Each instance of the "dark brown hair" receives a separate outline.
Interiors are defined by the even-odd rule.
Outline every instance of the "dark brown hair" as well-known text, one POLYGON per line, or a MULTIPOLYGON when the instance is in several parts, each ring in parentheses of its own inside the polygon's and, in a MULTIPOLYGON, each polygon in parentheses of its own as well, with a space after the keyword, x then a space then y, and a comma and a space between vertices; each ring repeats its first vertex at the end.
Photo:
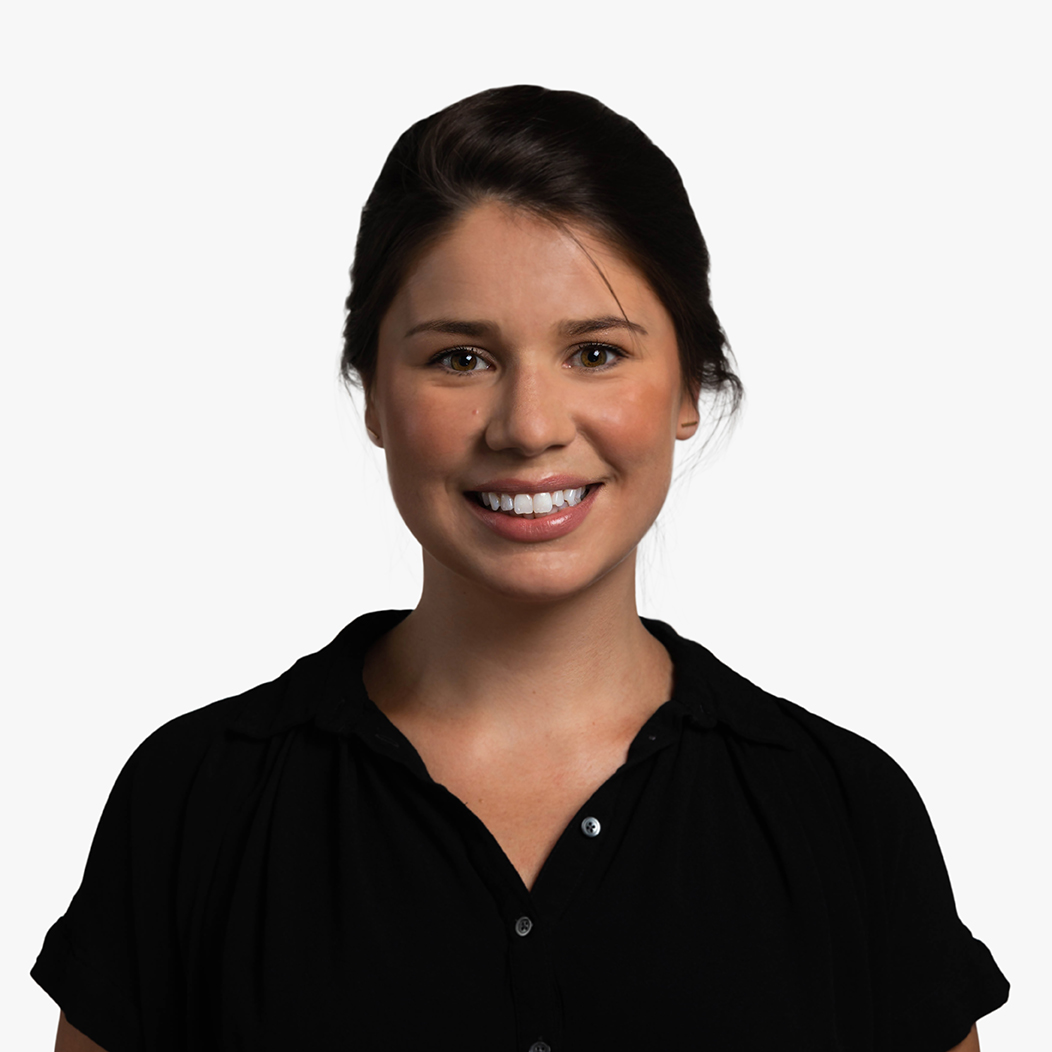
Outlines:
POLYGON ((728 414, 739 405, 743 387, 734 372, 726 338, 711 304, 708 278, 709 254, 679 174, 672 162, 637 126, 588 95, 533 86, 513 86, 487 90, 462 100, 414 124, 396 142, 363 209, 351 274, 341 371, 347 382, 359 381, 368 389, 374 375, 379 325, 413 262, 449 229, 466 210, 493 198, 562 224, 578 222, 615 247, 641 272, 674 320, 684 379, 696 397, 707 391, 723 396, 728 414))

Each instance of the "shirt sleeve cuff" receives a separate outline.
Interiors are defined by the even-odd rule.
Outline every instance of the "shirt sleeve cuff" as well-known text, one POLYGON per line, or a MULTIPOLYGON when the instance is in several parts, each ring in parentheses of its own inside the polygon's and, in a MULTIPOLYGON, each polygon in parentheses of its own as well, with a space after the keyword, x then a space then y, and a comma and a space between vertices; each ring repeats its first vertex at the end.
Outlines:
POLYGON ((978 940, 969 939, 968 943, 959 947, 952 956, 946 982, 934 990, 911 1010, 908 1018, 900 1018, 898 1034, 889 1035, 892 1040, 890 1047, 909 1052, 947 1052, 965 1039, 975 1022, 1003 1005, 1008 999, 1009 983, 995 963, 986 946, 978 940))
POLYGON ((30 975, 61 1008, 70 1024, 108 1052, 145 1052, 135 1000, 128 993, 116 987, 108 977, 88 961, 71 940, 64 919, 59 919, 49 931, 30 975))

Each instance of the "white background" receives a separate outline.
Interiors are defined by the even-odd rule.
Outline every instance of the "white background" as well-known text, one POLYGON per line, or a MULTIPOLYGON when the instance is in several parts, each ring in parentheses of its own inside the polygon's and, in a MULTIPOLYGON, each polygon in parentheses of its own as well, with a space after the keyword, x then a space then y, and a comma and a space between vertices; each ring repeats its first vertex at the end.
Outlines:
POLYGON ((7 16, 0 46, 3 116, 0 424, 3 453, 3 812, 2 1047, 50 1049, 58 1010, 27 976, 44 934, 76 889, 96 821, 119 766, 147 734, 170 717, 273 677, 364 610, 415 603, 419 553, 388 499, 382 463, 336 379, 342 309, 359 210, 392 142, 410 122, 482 87, 523 82, 587 91, 636 121, 679 165, 713 254, 713 293, 749 393, 737 432, 678 487, 645 551, 642 608, 702 642, 753 680, 875 740, 903 764, 924 796, 940 836, 963 919, 990 947, 1014 986, 1009 1005, 981 1023, 984 1050, 1035 1048, 1049 1039, 1048 762, 1050 271, 1048 40, 1035 3, 701 3, 687 16, 669 4, 486 4, 46 3, 7 16))

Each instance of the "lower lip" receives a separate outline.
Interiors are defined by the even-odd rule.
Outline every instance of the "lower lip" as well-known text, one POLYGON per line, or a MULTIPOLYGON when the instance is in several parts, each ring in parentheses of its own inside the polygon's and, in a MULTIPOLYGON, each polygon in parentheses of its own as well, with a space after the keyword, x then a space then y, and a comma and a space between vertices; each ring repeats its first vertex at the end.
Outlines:
POLYGON ((539 542, 557 539, 570 533, 580 525, 588 514, 602 486, 598 484, 592 486, 580 502, 572 507, 566 507, 539 518, 518 517, 512 513, 496 512, 480 504, 476 493, 465 494, 465 498, 472 512, 488 527, 505 539, 520 542, 539 542))

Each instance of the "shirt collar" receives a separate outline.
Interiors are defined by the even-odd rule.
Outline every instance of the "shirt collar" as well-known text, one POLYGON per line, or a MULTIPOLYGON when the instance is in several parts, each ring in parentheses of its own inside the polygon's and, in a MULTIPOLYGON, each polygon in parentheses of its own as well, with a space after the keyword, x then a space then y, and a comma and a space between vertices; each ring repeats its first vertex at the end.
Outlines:
POLYGON ((406 617, 410 611, 387 610, 368 613, 357 618, 344 628, 331 643, 315 653, 300 659, 285 673, 273 681, 242 696, 246 701, 229 727, 236 732, 257 738, 270 737, 298 725, 313 721, 322 730, 343 734, 353 730, 374 706, 370 705, 362 681, 364 658, 371 644, 406 617))
POLYGON ((740 736, 756 742, 794 748, 796 744, 791 720, 783 713, 779 701, 721 662, 708 649, 693 641, 683 638, 664 622, 643 618, 644 625, 665 646, 674 664, 673 699, 688 709, 695 726, 706 729, 721 725, 740 736))
MULTIPOLYGON (((312 720, 319 729, 338 734, 352 733, 364 723, 373 724, 379 713, 367 697, 361 678, 365 655, 373 642, 408 616, 408 609, 367 612, 345 627, 329 645, 299 661, 281 677, 241 696, 246 700, 230 726, 233 731, 263 739, 312 720)), ((695 727, 708 729, 721 725, 739 736, 762 743, 794 748, 792 722, 783 714, 777 700, 722 663, 702 645, 683 638, 664 622, 643 618, 644 626, 667 648, 674 665, 673 700, 686 709, 695 727)))

